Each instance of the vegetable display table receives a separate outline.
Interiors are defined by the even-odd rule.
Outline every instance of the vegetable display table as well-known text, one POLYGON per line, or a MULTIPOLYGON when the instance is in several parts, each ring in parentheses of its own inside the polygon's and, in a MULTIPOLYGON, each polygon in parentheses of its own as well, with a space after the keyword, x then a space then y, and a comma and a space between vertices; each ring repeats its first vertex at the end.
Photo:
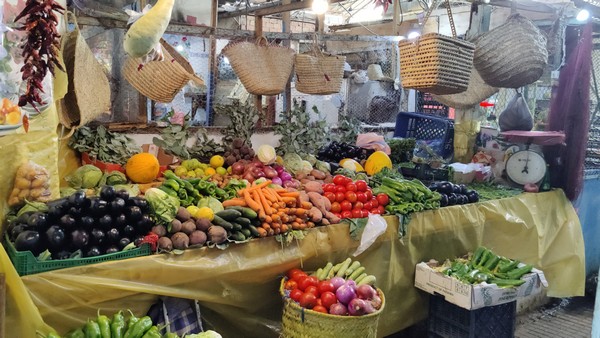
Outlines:
MULTIPOLYGON (((355 251, 359 243, 349 236, 349 224, 338 224, 309 230, 305 238, 285 245, 272 238, 257 239, 245 244, 231 246, 224 251, 206 248, 189 250, 180 256, 163 254, 59 270, 22 277, 18 277, 4 250, 0 247, 0 271, 7 274, 7 337, 34 337, 36 329, 44 330, 47 323, 61 333, 84 322, 87 318, 96 316, 98 307, 106 314, 124 308, 131 308, 137 314, 143 314, 159 295, 196 299, 200 301, 204 318, 225 337, 278 337, 283 306, 278 290, 281 275, 291 268, 302 265, 304 270, 312 270, 330 261, 342 261, 355 251)), ((383 290, 387 304, 381 316, 378 334, 382 336, 396 332, 426 318, 428 295, 414 288, 415 264, 432 258, 442 260, 464 254, 482 244, 502 255, 530 263, 544 271, 549 284, 548 295, 555 297, 579 296, 584 294, 585 265, 583 240, 580 223, 571 204, 560 190, 545 193, 523 194, 512 198, 446 208, 413 214, 404 237, 400 237, 398 217, 386 216, 388 229, 367 251, 356 258, 377 278, 377 286, 383 290)))

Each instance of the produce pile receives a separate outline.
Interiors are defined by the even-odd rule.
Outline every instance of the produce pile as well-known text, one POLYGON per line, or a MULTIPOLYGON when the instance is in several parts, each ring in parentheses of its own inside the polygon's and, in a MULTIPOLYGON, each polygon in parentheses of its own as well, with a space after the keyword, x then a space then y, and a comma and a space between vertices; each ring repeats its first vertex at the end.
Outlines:
POLYGON ((2 98, 2 104, 0 107, 0 125, 18 125, 21 121, 22 112, 18 105, 14 104, 8 98, 2 98))
POLYGON ((484 247, 478 247, 476 251, 465 258, 459 258, 452 260, 446 260, 442 266, 436 266, 436 264, 432 264, 436 270, 446 275, 457 279, 464 283, 471 284, 477 284, 482 283, 495 284, 500 287, 516 287, 521 285, 526 282, 521 277, 531 272, 533 267, 530 265, 523 264, 519 261, 496 255, 490 250, 484 247))
POLYGON ((385 209, 388 213, 395 214, 401 214, 405 215, 414 212, 419 212, 425 210, 436 209, 440 207, 441 194, 432 191, 418 180, 394 179, 387 177, 383 177, 381 181, 381 185, 374 190, 375 193, 388 195, 389 199, 389 204, 385 209))
POLYGON ((354 182, 348 177, 341 175, 336 175, 333 179, 333 183, 322 185, 324 195, 331 203, 331 211, 339 218, 363 218, 368 217, 369 213, 376 214, 381 214, 385 213, 385 207, 389 202, 389 198, 385 193, 381 193, 375 196, 365 180, 358 180, 354 182))
POLYGON ((334 266, 331 262, 310 276, 300 269, 293 269, 288 272, 284 285, 284 296, 288 297, 299 304, 303 308, 322 313, 341 316, 359 316, 371 314, 383 308, 382 294, 373 286, 376 280, 375 276, 366 276, 365 269, 358 261, 353 262, 349 258, 334 266))
MULTIPOLYGON (((68 332, 63 338, 180 338, 177 334, 167 332, 163 334, 164 329, 156 325, 149 316, 138 318, 130 311, 127 319, 121 310, 111 316, 101 315, 99 310, 97 318, 88 320, 84 326, 68 332)), ((213 331, 209 330, 198 334, 187 334, 181 338, 221 338, 221 335, 213 331)), ((61 338, 57 333, 50 333, 44 338, 61 338)))
POLYGON ((429 190, 438 192, 441 195, 440 204, 441 207, 467 204, 471 203, 475 203, 479 201, 479 196, 478 192, 474 190, 470 190, 463 184, 455 184, 445 181, 439 182, 434 182, 429 185, 429 190))
POLYGON ((348 143, 340 142, 333 141, 326 146, 320 149, 317 155, 317 158, 322 161, 329 162, 339 162, 344 159, 348 158, 353 159, 359 162, 368 158, 374 151, 372 150, 364 149, 348 143))

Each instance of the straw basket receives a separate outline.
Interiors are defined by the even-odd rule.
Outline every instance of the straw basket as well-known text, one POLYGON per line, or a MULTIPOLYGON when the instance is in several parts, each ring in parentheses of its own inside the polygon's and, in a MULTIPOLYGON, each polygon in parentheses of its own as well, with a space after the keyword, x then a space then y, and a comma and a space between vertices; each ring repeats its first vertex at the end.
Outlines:
POLYGON ((139 59, 127 58, 123 69, 123 73, 128 82, 137 90, 142 94, 152 100, 159 102, 168 103, 172 101, 177 94, 189 81, 193 81, 199 86, 204 85, 204 81, 194 73, 193 69, 189 62, 170 45, 163 39, 160 41, 164 57, 162 61, 151 61, 140 67, 139 59))
POLYGON ((110 98, 111 94, 110 85, 104 70, 95 57, 80 32, 75 16, 72 12, 66 12, 66 20, 75 24, 75 29, 65 34, 61 42, 64 62, 68 78, 68 90, 64 97, 59 104, 59 121, 66 128, 71 129, 67 137, 73 134, 76 129, 94 120, 103 114, 110 113, 111 102, 110 98))
POLYGON ((302 308, 294 301, 289 298, 284 287, 285 279, 282 279, 280 291, 284 301, 284 306, 282 322, 283 329, 282 334, 282 338, 310 338, 314 337, 329 338, 376 338, 379 317, 385 306, 385 301, 383 293, 380 289, 377 289, 378 293, 382 300, 382 305, 380 309, 374 313, 363 316, 338 316, 326 314, 302 308))
MULTIPOLYGON (((446 0, 446 6, 453 36, 449 37, 435 33, 425 34, 413 42, 404 40, 399 43, 400 53, 400 69, 402 85, 405 88, 410 88, 434 94, 453 94, 462 92, 467 89, 473 64, 474 44, 467 41, 456 39, 456 31, 449 2, 446 0)), ((425 22, 427 21, 432 10, 436 6, 432 5, 426 15, 425 22)))
POLYGON ((498 88, 492 87, 485 83, 475 68, 472 68, 471 74, 468 87, 465 91, 457 94, 441 95, 432 94, 434 99, 439 102, 450 107, 457 108, 468 108, 478 104, 492 95, 498 92, 498 88))
POLYGON ((233 69, 248 92, 255 95, 276 95, 284 91, 293 69, 294 57, 295 53, 293 49, 286 47, 271 45, 268 44, 266 38, 262 37, 254 43, 245 41, 230 43, 221 51, 228 59, 233 69))
POLYGON ((519 14, 514 14, 509 17, 506 23, 482 35, 476 42, 477 47, 475 51, 474 65, 485 82, 491 86, 509 88, 518 88, 537 81, 542 75, 547 64, 548 54, 546 43, 546 39, 537 27, 529 20, 519 14))
POLYGON ((296 89, 301 93, 316 95, 326 95, 340 92, 344 72, 345 56, 332 56, 324 55, 317 47, 311 53, 295 55, 296 89))

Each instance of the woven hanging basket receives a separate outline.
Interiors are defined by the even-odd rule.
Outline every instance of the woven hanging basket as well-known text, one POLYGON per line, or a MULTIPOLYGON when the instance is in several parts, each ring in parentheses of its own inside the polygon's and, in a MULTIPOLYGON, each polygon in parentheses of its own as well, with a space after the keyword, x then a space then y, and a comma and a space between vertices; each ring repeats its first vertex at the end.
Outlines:
POLYGON ((337 93, 340 91, 344 73, 345 56, 329 56, 325 55, 318 49, 309 54, 300 54, 295 56, 296 90, 302 93, 316 95, 325 95, 337 93))
POLYGON ((245 41, 243 42, 234 42, 227 45, 222 52, 228 59, 231 66, 243 85, 250 94, 259 95, 276 95, 284 91, 287 83, 293 71, 294 57, 295 53, 293 49, 287 47, 272 45, 268 45, 266 38, 262 37, 254 43, 245 41))
POLYGON ((282 338, 308 338, 312 337, 329 338, 376 338, 379 318, 385 306, 385 301, 383 293, 379 288, 377 290, 382 302, 381 308, 375 312, 364 316, 339 316, 321 313, 300 307, 296 302, 292 300, 285 293, 284 284, 286 279, 282 279, 280 290, 284 303, 282 323, 282 338))
POLYGON ((191 81, 200 86, 205 84, 200 77, 196 75, 192 67, 187 60, 163 39, 160 40, 163 54, 163 61, 151 61, 140 67, 139 59, 127 58, 123 70, 124 76, 131 85, 143 95, 155 101, 165 103, 172 102, 174 98, 181 89, 191 81))
MULTIPOLYGON (((402 86, 434 94, 453 94, 462 92, 467 89, 473 63, 474 44, 457 38, 456 31, 449 2, 445 0, 453 36, 449 37, 435 33, 425 34, 414 41, 405 40, 399 43, 400 53, 400 70, 402 86)), ((432 5, 426 15, 425 23, 429 17, 432 9, 437 6, 432 5)))
POLYGON ((510 16, 504 24, 484 34, 477 39, 474 60, 474 64, 482 78, 489 86, 508 88, 519 88, 537 81, 542 75, 547 65, 548 55, 546 44, 546 39, 542 33, 530 20, 519 14, 515 14, 510 16))
POLYGON ((468 88, 463 92, 455 94, 441 95, 433 94, 432 96, 436 101, 453 108, 468 108, 478 104, 489 97, 498 92, 498 88, 492 87, 485 83, 475 68, 472 68, 468 88))
POLYGON ((69 137, 80 127, 94 120, 103 114, 110 114, 111 98, 110 84, 102 66, 97 60, 81 34, 74 13, 66 12, 65 19, 74 24, 75 28, 72 32, 65 33, 61 41, 61 49, 63 53, 63 59, 68 78, 68 90, 64 97, 59 103, 59 120, 62 126, 71 130, 65 137, 69 137))

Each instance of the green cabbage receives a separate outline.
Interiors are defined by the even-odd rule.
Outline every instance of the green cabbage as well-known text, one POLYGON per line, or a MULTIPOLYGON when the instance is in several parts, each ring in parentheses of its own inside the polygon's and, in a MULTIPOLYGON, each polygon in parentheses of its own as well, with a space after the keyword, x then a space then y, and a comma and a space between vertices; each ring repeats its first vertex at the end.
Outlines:
POLYGON ((82 189, 80 188, 88 189, 95 188, 100 182, 103 176, 102 171, 98 168, 92 165, 84 165, 76 170, 65 178, 65 179, 73 189, 82 189))
POLYGON ((211 330, 209 330, 204 332, 196 334, 191 334, 185 335, 185 337, 183 338, 222 338, 222 336, 216 332, 211 330))
POLYGON ((127 184, 127 179, 124 173, 123 173, 119 171, 112 171, 106 175, 106 184, 109 185, 114 185, 127 184))
POLYGON ((297 154, 293 153, 288 153, 283 157, 284 163, 284 167, 291 173, 295 175, 298 171, 299 172, 303 170, 303 161, 301 157, 297 154))
POLYGON ((145 194, 145 198, 148 202, 152 209, 159 223, 169 225, 175 218, 178 210, 180 206, 180 202, 178 198, 170 196, 165 192, 156 188, 152 188, 147 190, 145 194))

